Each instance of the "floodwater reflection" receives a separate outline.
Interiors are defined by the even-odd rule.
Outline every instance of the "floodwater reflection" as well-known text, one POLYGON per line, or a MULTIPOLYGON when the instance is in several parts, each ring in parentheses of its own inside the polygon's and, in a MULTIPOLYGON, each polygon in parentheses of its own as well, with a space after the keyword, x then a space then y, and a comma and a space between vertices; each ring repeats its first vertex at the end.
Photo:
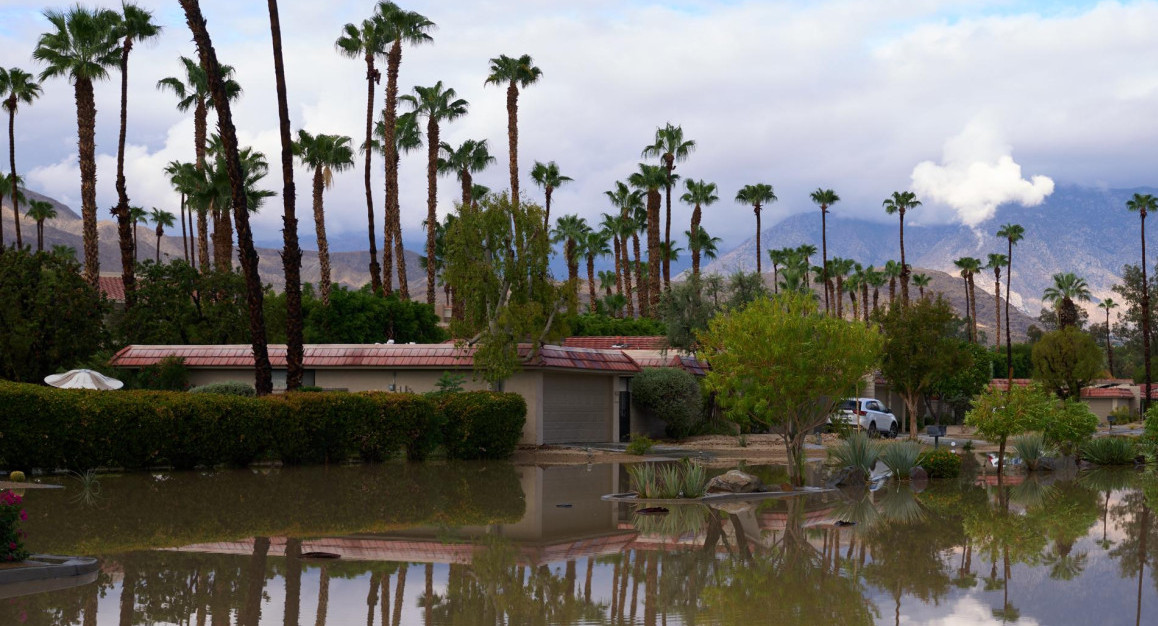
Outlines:
POLYGON ((667 515, 638 515, 632 506, 602 502, 599 495, 621 491, 627 476, 618 464, 571 467, 518 467, 507 464, 430 464, 105 476, 96 501, 73 498, 77 488, 28 493, 30 545, 34 550, 95 555, 102 559, 102 573, 94 585, 0 601, 0 624, 191 624, 215 626, 301 625, 692 624, 891 624, 907 623, 1140 624, 1158 621, 1156 475, 1125 470, 1018 477, 998 486, 971 476, 918 489, 905 484, 776 500, 671 506, 667 515))

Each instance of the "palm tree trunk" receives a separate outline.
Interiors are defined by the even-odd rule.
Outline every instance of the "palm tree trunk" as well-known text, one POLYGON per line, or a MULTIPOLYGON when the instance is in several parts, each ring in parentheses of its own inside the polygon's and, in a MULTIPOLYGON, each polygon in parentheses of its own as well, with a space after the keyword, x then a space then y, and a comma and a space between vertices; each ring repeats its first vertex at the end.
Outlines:
MULTIPOLYGON (((291 137, 278 6, 276 0, 268 0, 279 118, 283 185, 283 250, 281 255, 283 263, 285 283, 287 348, 286 359, 287 368, 286 391, 295 391, 301 387, 304 375, 304 347, 300 273, 302 256, 298 236, 298 221, 296 217, 296 192, 293 176, 293 141, 291 137)), ((315 194, 315 211, 321 214, 320 194, 315 194)), ((374 235, 371 227, 371 258, 375 256, 373 247, 374 235)), ((371 276, 376 276, 375 271, 374 262, 371 268, 371 276)), ((323 237, 319 237, 319 248, 324 242, 323 237)))
POLYGON ((160 247, 161 239, 163 235, 163 229, 159 224, 156 229, 155 263, 158 264, 160 263, 160 247))
POLYGON ((589 311, 593 313, 595 311, 596 297, 594 267, 594 254, 586 254, 586 261, 588 284, 589 306, 589 311))
POLYGON ((549 220, 553 188, 551 186, 547 186, 544 193, 545 201, 544 226, 544 232, 550 231, 550 218, 549 220))
POLYGON ((462 190, 461 206, 460 211, 465 212, 471 207, 472 201, 472 195, 473 179, 468 167, 464 168, 460 173, 460 179, 462 190))
MULTIPOLYGON (((665 221, 664 240, 665 246, 670 254, 671 248, 671 203, 672 178, 674 167, 674 155, 668 153, 663 155, 664 165, 667 172, 665 190, 665 221)), ((666 254, 663 259, 663 265, 664 287, 665 291, 670 290, 670 258, 666 254)))
POLYGON ((1111 379, 1114 377, 1113 357, 1111 340, 1112 340, 1110 325, 1110 312, 1108 308, 1106 310, 1106 336, 1107 358, 1108 365, 1111 379))
POLYGON ((564 250, 568 271, 568 283, 569 283, 573 300, 577 303, 578 293, 578 261, 576 257, 576 243, 572 238, 567 238, 564 250))
POLYGON ((183 258, 186 263, 190 262, 189 256, 188 235, 186 227, 186 205, 185 194, 182 192, 180 203, 180 217, 182 229, 183 254, 183 258))
POLYGON ((208 211, 204 210, 196 210, 197 216, 197 222, 198 242, 197 240, 199 266, 202 273, 207 273, 210 268, 209 243, 208 211))
MULTIPOLYGON (((372 139, 374 99, 375 84, 380 80, 380 74, 374 65, 374 55, 369 53, 366 56, 367 101, 365 131, 364 172, 364 185, 367 211, 369 267, 372 291, 377 294, 383 294, 383 285, 382 268, 377 261, 377 253, 373 198, 371 180, 373 150, 369 148, 372 139)), ((388 140, 393 141, 392 130, 387 129, 388 140)), ((328 294, 328 285, 323 281, 323 290, 327 290, 326 297, 328 294)), ((387 200, 387 213, 389 209, 387 200)), ((384 245, 389 246, 388 241, 384 245)), ((317 202, 315 197, 315 207, 317 202)))
MULTIPOLYGON (((977 317, 977 303, 974 274, 970 274, 968 281, 969 282, 970 300, 970 309, 971 325, 973 330, 974 342, 979 342, 979 335, 977 317)), ((903 281, 901 286, 904 286, 903 281)))
POLYGON ((5 247, 5 244, 3 232, 2 206, 4 194, 0 192, 0 252, 2 252, 5 247))
POLYGON ((408 571, 408 563, 402 563, 399 567, 397 575, 397 580, 395 590, 395 594, 394 609, 392 619, 393 626, 400 626, 406 579, 408 571))
MULTIPOLYGON (((206 166, 207 120, 208 112, 204 99, 197 99, 194 111, 194 124, 196 164, 198 170, 203 171, 206 166)), ((210 267, 209 252, 209 230, 206 210, 198 210, 199 261, 202 273, 208 272, 210 267)))
MULTIPOLYGON (((756 219, 756 271, 758 275, 762 275, 762 257, 761 240, 762 236, 761 217, 761 206, 757 203, 754 207, 754 212, 756 219)), ((826 295, 826 302, 827 300, 827 293, 826 295)))
POLYGON ((439 130, 437 120, 432 116, 428 121, 427 129, 428 135, 428 166, 427 170, 428 186, 427 209, 428 209, 426 226, 427 236, 426 248, 427 268, 427 303, 433 307, 435 303, 435 251, 437 223, 436 207, 437 203, 437 169, 439 130))
POLYGON ((512 80, 508 86, 506 98, 508 121, 509 165, 510 176, 511 198, 512 206, 517 208, 520 200, 519 195, 518 163, 517 152, 518 136, 517 117, 518 103, 517 105, 518 91, 516 83, 512 80))
MULTIPOLYGON (((117 167, 115 185, 118 196, 118 203, 113 212, 117 217, 122 269, 122 280, 124 287, 126 309, 131 308, 135 300, 134 250, 132 249, 129 213, 129 201, 124 173, 124 157, 127 126, 127 108, 128 62, 133 43, 131 37, 126 37, 122 46, 121 65, 121 89, 119 130, 117 156, 117 167)), ((159 247, 157 253, 157 263, 159 263, 159 247)), ((19 240, 19 229, 17 225, 17 236, 19 240)))
POLYGON ((324 306, 329 304, 331 289, 331 271, 324 217, 323 200, 324 180, 322 168, 318 166, 315 170, 313 185, 313 205, 320 270, 320 297, 324 306))
MULTIPOLYGON (((391 192, 390 217, 392 224, 392 235, 395 249, 394 258, 397 271, 398 287, 401 299, 406 300, 410 298, 406 265, 406 260, 400 224, 400 208, 396 185, 391 192)), ((395 186, 397 183, 397 174, 400 158, 395 150, 394 155, 395 186)))
POLYGON ((632 236, 635 260, 635 275, 637 296, 639 312, 641 317, 649 317, 650 310, 649 306, 648 289, 648 283, 644 280, 643 273, 643 265, 641 261, 641 248, 638 234, 633 233, 632 236))
POLYGON ((43 220, 37 220, 37 251, 42 253, 43 249, 43 233, 44 229, 43 220))
POLYGON ((367 608, 367 626, 373 626, 374 618, 374 609, 378 602, 378 597, 379 581, 372 571, 369 578, 370 586, 366 600, 367 608))
MULTIPOLYGON (((1008 244, 1008 268, 1006 274, 1006 297, 1005 308, 1006 330, 1007 364, 1007 392, 1012 390, 1013 369, 1012 360, 1012 343, 1011 338, 1012 330, 1010 315, 1012 261, 1012 237, 1008 244)), ((1145 279, 1145 264, 1143 263, 1143 333, 1147 361, 1147 381, 1149 380, 1148 357, 1149 352, 1148 339, 1148 303, 1145 279)), ((1145 260, 1145 249, 1144 226, 1143 227, 1142 245, 1143 253, 1143 261, 1145 260)), ((1148 403, 1150 391, 1148 387, 1146 402, 1148 403)), ((1143 410, 1149 405, 1144 403, 1143 410)))
POLYGON ((626 313, 628 318, 635 318, 635 310, 633 298, 634 292, 632 278, 630 256, 627 237, 623 236, 621 240, 622 268, 622 292, 626 300, 626 313))
POLYGON ((910 271, 906 261, 904 242, 904 218, 905 212, 903 209, 899 211, 900 233, 900 239, 901 273, 900 277, 901 281, 901 290, 902 306, 907 306, 909 303, 909 277, 910 271))
MULTIPOLYGON (((244 600, 238 616, 238 626, 258 626, 261 620, 261 609, 264 592, 266 568, 270 541, 269 537, 255 537, 253 551, 246 566, 244 600)), ((182 0, 184 2, 195 1, 197 0, 182 0)))
MULTIPOLYGON (((965 292, 965 314, 968 318, 970 315, 970 309, 971 293, 969 287, 969 278, 967 272, 962 271, 962 278, 964 282, 965 292)), ((967 331, 970 343, 975 343, 975 338, 973 332, 973 327, 971 321, 967 325, 967 331)))
POLYGON ((835 278, 835 288, 834 292, 836 303, 836 313, 838 318, 843 320, 843 296, 844 292, 843 287, 843 276, 837 275, 835 278))
POLYGON ((95 138, 95 123, 96 113, 92 81, 87 78, 78 78, 73 82, 78 115, 78 143, 81 177, 83 246, 85 259, 84 278, 94 288, 98 287, 99 273, 99 253, 97 223, 96 189, 95 138))
POLYGON ((433 564, 428 562, 425 566, 425 581, 424 624, 432 624, 433 592, 433 564))
MULTIPOLYGON (((826 237, 826 225, 827 205, 821 205, 822 217, 822 270, 824 274, 824 279, 827 283, 828 268, 826 237)), ((827 289, 825 291, 825 312, 828 313, 830 309, 830 304, 827 289)), ((874 301, 874 311, 876 306, 874 301)))
POLYGON ((122 562, 123 570, 123 576, 119 601, 119 626, 132 626, 135 613, 136 590, 139 578, 139 572, 135 563, 130 562, 122 562))
MULTIPOLYGON (((1000 295, 1000 268, 995 266, 995 309, 996 331, 996 345, 1001 346, 1001 330, 1000 295)), ((923 296, 923 286, 922 288, 922 298, 923 296)))
MULTIPOLYGON (((408 283, 406 277, 405 260, 400 228, 400 207, 398 189, 398 174, 400 159, 398 154, 395 135, 397 100, 397 84, 402 52, 401 39, 395 39, 387 56, 387 82, 385 92, 383 153, 386 193, 385 217, 390 233, 384 246, 389 247, 393 241, 393 265, 397 266, 398 285, 402 299, 409 299, 408 283)), ((383 280, 385 290, 390 291, 392 284, 391 267, 384 267, 385 274, 383 280)), ((367 138, 370 139, 370 129, 368 124, 367 138)), ((373 113, 368 109, 368 118, 373 113)))
MULTIPOLYGON (((6 101, 7 107, 9 111, 9 142, 10 174, 13 187, 11 200, 13 211, 17 247, 21 249, 22 245, 19 205, 19 195, 16 185, 17 176, 16 173, 14 139, 14 118, 17 102, 14 93, 6 101)), ((2 221, 2 211, 0 211, 0 221, 2 221)), ((2 247, 2 238, 0 238, 0 247, 2 247)))
MULTIPOLYGON (((697 203, 694 207, 691 219, 691 227, 690 231, 693 239, 697 239, 702 214, 701 209, 701 205, 697 203)), ((693 276, 698 278, 700 273, 701 249, 697 246, 690 246, 691 248, 693 271, 693 276)))
POLYGON ((1146 214, 1144 210, 1141 214, 1141 239, 1142 261, 1142 323, 1145 388, 1145 395, 1142 407, 1143 414, 1149 409, 1151 398, 1151 379, 1150 322, 1150 299, 1149 294, 1146 262, 1145 228, 1145 220, 1146 214))
POLYGON ((648 292, 649 310, 654 312, 658 305, 661 286, 660 281, 661 257, 659 229, 660 225, 660 217, 659 212, 661 199, 658 190, 650 189, 647 195, 648 232, 649 282, 648 292))
POLYGON ((237 220, 241 263, 246 286, 255 369, 255 388, 258 395, 266 395, 272 392, 271 364, 269 359, 263 310, 263 286, 258 270, 258 261, 249 224, 247 202, 239 157, 236 133, 216 54, 197 0, 180 0, 199 52, 201 64, 205 69, 218 116, 218 124, 221 131, 226 166, 231 184, 232 201, 237 220))
POLYGON ((867 324, 869 321, 869 303, 868 286, 867 282, 862 282, 861 288, 862 292, 862 309, 863 321, 867 324))
MULTIPOLYGON (((323 565, 320 572, 319 581, 318 602, 315 626, 325 626, 328 611, 329 589, 329 585, 330 579, 328 569, 323 565)), ((385 626, 385 620, 382 625, 385 626)))

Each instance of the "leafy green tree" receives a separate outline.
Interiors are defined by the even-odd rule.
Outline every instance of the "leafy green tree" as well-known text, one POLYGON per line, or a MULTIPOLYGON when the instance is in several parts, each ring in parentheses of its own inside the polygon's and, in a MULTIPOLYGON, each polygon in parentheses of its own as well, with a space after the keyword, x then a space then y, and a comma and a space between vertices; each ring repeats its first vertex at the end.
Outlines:
POLYGON ((879 317, 884 343, 881 371, 892 387, 904 400, 911 440, 917 436, 917 420, 920 399, 938 384, 948 380, 972 362, 971 351, 953 336, 954 317, 950 305, 939 296, 935 299, 921 299, 907 306, 890 307, 887 312, 879 317))
POLYGON ((1038 386, 1015 386, 1007 390, 989 387, 976 398, 973 409, 967 413, 965 424, 976 429, 977 434, 999 446, 998 474, 1002 472, 1006 445, 1009 437, 1030 431, 1042 431, 1047 423, 1051 414, 1053 402, 1050 396, 1038 386))
POLYGON ((882 336, 874 329, 821 314, 812 295, 789 293, 771 299, 762 298, 741 309, 729 311, 713 318, 707 331, 699 334, 699 357, 713 366, 704 381, 705 386, 718 394, 718 401, 732 420, 742 425, 757 423, 773 428, 783 439, 789 458, 789 473, 793 484, 803 485, 804 438, 831 415, 838 403, 856 389, 858 382, 877 363, 883 343, 882 336))
POLYGON ((1072 454, 1096 432, 1099 419, 1090 409, 1088 405, 1078 399, 1070 398, 1058 404, 1050 419, 1046 422, 1043 434, 1047 441, 1062 448, 1065 454, 1072 454))
POLYGON ((1080 398, 1081 388, 1087 385, 1103 372, 1101 352, 1093 338, 1071 325, 1059 330, 1047 333, 1032 347, 1033 378, 1051 390, 1061 399, 1080 398))
POLYGON ((735 309, 740 309, 759 299, 769 297, 768 291, 763 282, 763 277, 755 272, 747 273, 739 271, 729 277, 728 282, 729 295, 726 306, 735 309))
POLYGON ((358 289, 350 289, 341 285, 334 285, 328 305, 315 297, 311 288, 304 291, 303 306, 305 314, 304 336, 308 343, 322 344, 326 343, 359 344, 385 343, 391 340, 398 344, 411 343, 441 343, 448 335, 439 325, 439 318, 431 307, 424 303, 401 299, 394 295, 383 298, 374 294, 369 286, 358 289))
POLYGON ((244 279, 236 272, 215 272, 201 273, 183 261, 177 260, 169 263, 160 264, 147 261, 139 265, 138 305, 112 317, 111 328, 118 345, 135 344, 239 344, 249 342, 244 279))
POLYGON ((632 403, 665 422, 667 435, 676 438, 682 438, 687 436, 700 412, 702 400, 699 385, 693 375, 683 369, 675 368, 646 368, 632 379, 632 403))
POLYGON ((540 229, 543 210, 533 203, 514 204, 509 196, 492 196, 480 200, 478 209, 463 213, 446 234, 446 279, 462 302, 464 318, 451 322, 452 333, 476 348, 474 362, 476 371, 484 379, 496 386, 519 369, 521 362, 519 343, 529 341, 532 357, 544 342, 557 338, 562 332, 558 311, 568 297, 565 290, 554 283, 549 270, 550 244, 540 229))
POLYGON ((73 257, 18 249, 0 253, 0 326, 5 330, 0 335, 0 378, 38 383, 48 374, 69 369, 101 348, 106 336, 101 317, 108 311, 108 304, 99 292, 80 277, 78 264, 73 257))
MULTIPOLYGON (((959 421, 971 404, 974 397, 982 391, 992 380, 993 360, 990 350, 978 344, 972 344, 957 338, 961 348, 969 354, 968 365, 961 367, 949 375, 934 382, 930 391, 954 409, 954 422, 959 421)), ((917 276, 914 277, 915 285, 917 276)))

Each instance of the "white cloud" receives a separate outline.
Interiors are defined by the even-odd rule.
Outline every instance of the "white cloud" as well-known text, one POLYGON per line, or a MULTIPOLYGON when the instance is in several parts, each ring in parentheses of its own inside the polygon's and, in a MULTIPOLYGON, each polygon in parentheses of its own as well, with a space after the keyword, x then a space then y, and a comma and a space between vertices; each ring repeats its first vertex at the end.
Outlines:
POLYGON ((1054 189, 1054 182, 1046 176, 1036 175, 1027 180, 1023 178, 1021 166, 1012 159, 1010 147, 1002 142, 998 134, 984 121, 973 121, 960 134, 946 141, 941 164, 928 161, 920 162, 912 171, 912 188, 923 201, 932 201, 946 205, 954 211, 956 220, 972 228, 992 218, 1001 204, 1016 202, 1024 206, 1038 206, 1054 189))

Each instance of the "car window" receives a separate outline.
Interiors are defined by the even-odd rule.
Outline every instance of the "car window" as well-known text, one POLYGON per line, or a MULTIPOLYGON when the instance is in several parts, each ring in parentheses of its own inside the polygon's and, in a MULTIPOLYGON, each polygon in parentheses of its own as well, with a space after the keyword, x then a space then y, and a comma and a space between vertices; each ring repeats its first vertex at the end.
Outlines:
POLYGON ((840 405, 840 410, 855 410, 855 404, 856 404, 855 400, 846 400, 840 405))
POLYGON ((881 411, 881 405, 875 401, 871 401, 867 403, 868 410, 881 411))

